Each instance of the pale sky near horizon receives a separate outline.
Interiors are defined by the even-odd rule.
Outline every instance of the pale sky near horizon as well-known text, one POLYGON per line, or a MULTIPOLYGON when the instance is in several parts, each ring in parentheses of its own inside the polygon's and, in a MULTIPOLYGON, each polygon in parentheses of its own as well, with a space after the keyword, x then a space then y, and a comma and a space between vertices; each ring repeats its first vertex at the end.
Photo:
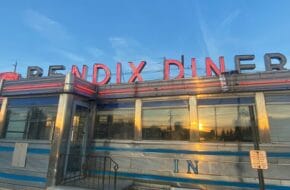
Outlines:
MULTIPOLYGON (((80 66, 84 64, 89 65, 89 74, 92 74, 92 67, 94 63, 102 63, 108 65, 114 74, 117 61, 122 63, 124 73, 131 73, 127 61, 132 61, 137 65, 142 59, 147 61, 144 78, 147 72, 149 79, 162 78, 163 58, 180 59, 182 53, 185 57, 185 67, 189 67, 191 58, 196 57, 198 66, 198 71, 202 76, 205 71, 204 67, 205 57, 209 56, 218 64, 218 56, 225 56, 226 70, 232 70, 234 66, 234 56, 240 54, 255 54, 256 71, 264 71, 264 64, 263 57, 266 52, 280 52, 290 59, 290 13, 290 1, 284 0, 194 0, 110 0, 103 1, 89 0, 52 0, 48 1, 32 0, 2 0, 0 8, 0 72, 13 71, 13 65, 17 60, 18 66, 17 70, 25 78, 27 66, 41 66, 44 70, 44 75, 47 75, 47 65, 65 65, 68 73, 73 64, 80 66)), ((187 68, 185 76, 190 77, 191 72, 187 68)), ((123 79, 127 80, 131 74, 127 74, 123 79)), ((285 66, 290 69, 290 62, 285 66)))

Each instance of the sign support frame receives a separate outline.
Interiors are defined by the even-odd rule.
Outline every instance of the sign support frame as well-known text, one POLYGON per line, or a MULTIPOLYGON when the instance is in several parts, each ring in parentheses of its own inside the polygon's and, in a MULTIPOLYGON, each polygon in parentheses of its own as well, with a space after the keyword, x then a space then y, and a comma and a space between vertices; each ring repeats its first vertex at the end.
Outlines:
MULTIPOLYGON (((254 115, 254 111, 253 106, 249 106, 250 117, 252 125, 252 132, 254 144, 254 149, 256 150, 260 150, 258 131, 255 120, 254 115)), ((258 176, 259 182, 259 189, 261 190, 265 190, 265 186, 264 179, 263 170, 261 169, 257 169, 258 176)))

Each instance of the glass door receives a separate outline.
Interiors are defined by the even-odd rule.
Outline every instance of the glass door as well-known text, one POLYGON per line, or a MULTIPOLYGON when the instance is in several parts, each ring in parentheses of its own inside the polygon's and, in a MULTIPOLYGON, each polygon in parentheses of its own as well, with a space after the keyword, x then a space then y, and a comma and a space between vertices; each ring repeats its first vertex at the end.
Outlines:
POLYGON ((89 109, 88 105, 76 104, 75 103, 73 115, 71 123, 70 134, 68 145, 66 160, 66 165, 65 172, 66 176, 76 177, 76 176, 81 174, 82 167, 85 157, 86 146, 86 142, 88 127, 89 109))

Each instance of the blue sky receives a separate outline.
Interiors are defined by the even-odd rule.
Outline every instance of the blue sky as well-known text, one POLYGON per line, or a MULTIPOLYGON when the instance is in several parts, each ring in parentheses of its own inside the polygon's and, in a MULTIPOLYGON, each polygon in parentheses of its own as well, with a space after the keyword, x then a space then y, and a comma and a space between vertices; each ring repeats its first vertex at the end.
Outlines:
MULTIPOLYGON (((180 59, 181 54, 185 55, 185 66, 189 68, 191 56, 197 58, 198 70, 201 76, 205 73, 204 58, 210 56, 216 63, 221 55, 225 56, 226 70, 234 69, 233 59, 236 54, 255 54, 256 71, 264 71, 263 55, 268 52, 280 52, 290 59, 290 13, 290 1, 284 0, 275 1, 263 0, 204 0, 200 1, 188 0, 108 0, 104 1, 88 0, 52 0, 48 1, 36 0, 32 1, 20 0, 1 1, 0 12, 0 72, 12 71, 14 62, 18 62, 17 70, 25 78, 27 66, 42 66, 47 76, 47 65, 65 65, 68 72, 74 63, 80 67, 84 64, 89 65, 89 74, 92 74, 92 67, 94 63, 103 63, 109 66, 114 74, 117 60, 123 64, 123 72, 130 73, 128 61, 134 61, 136 65, 141 60, 147 60, 146 69, 149 79, 162 78, 162 63, 163 57, 175 59, 180 59)), ((186 77, 190 77, 190 70, 186 70, 186 77)), ((122 79, 126 80, 131 76, 129 74, 122 79)), ((290 69, 290 62, 286 67, 290 69)))

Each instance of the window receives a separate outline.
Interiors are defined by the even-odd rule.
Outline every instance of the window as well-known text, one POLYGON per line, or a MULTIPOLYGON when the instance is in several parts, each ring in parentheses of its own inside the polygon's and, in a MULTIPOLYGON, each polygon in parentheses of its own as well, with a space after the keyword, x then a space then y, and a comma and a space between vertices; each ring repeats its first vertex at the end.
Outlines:
POLYGON ((37 97, 35 98, 17 98, 8 100, 8 105, 6 121, 5 127, 6 131, 5 134, 5 138, 10 139, 40 139, 47 140, 52 137, 53 130, 56 117, 58 98, 56 97, 37 97))
POLYGON ((142 138, 145 140, 189 140, 189 119, 188 100, 177 100, 171 101, 149 101, 143 103, 142 118, 142 138))
POLYGON ((97 104, 97 108, 96 117, 95 123, 94 138, 99 139, 133 139, 134 137, 134 128, 135 108, 134 110, 135 103, 133 102, 108 102, 110 103, 101 104, 97 104))
POLYGON ((270 127, 270 134, 272 142, 290 142, 290 114, 289 116, 290 110, 290 95, 266 95, 265 97, 266 103, 266 107, 268 115, 270 127))
POLYGON ((251 126, 255 124, 254 109, 252 104, 254 103, 254 99, 248 98, 229 98, 227 99, 206 99, 198 100, 198 109, 199 131, 200 141, 241 141, 243 142, 252 141, 252 131, 251 126))

